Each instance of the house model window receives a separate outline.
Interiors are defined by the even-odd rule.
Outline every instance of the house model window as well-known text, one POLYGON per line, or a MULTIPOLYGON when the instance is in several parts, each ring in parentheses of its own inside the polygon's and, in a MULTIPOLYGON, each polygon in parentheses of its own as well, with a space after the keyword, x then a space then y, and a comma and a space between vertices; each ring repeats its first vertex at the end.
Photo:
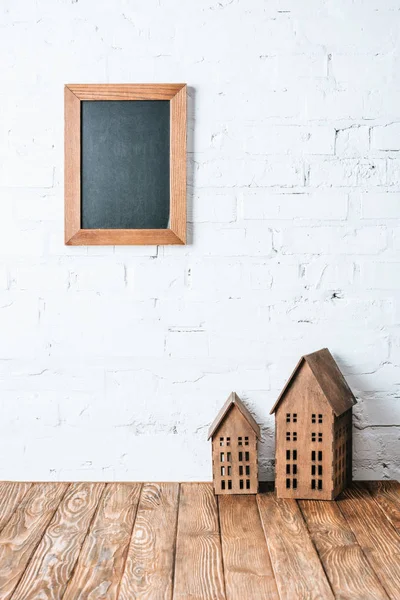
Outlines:
POLYGON ((257 442, 260 437, 260 431, 259 427, 250 413, 236 394, 232 393, 222 408, 209 430, 209 436, 212 440, 213 472, 214 490, 216 494, 256 494, 258 490, 258 469, 257 442), (221 441, 230 446, 230 452, 221 452, 221 441))
POLYGON ((276 424, 276 490, 279 498, 317 499, 334 499, 351 481, 352 418, 352 408, 356 400, 328 349, 324 349, 302 357, 280 395, 271 412, 275 414, 276 424))

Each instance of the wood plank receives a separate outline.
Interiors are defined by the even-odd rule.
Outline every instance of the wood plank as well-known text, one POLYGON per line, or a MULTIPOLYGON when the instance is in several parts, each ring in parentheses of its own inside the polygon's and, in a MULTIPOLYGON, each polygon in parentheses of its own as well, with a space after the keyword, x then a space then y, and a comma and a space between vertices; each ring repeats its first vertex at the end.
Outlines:
POLYGON ((80 229, 81 217, 81 181, 80 177, 81 163, 81 105, 80 101, 76 96, 66 85, 64 91, 64 159, 65 163, 64 170, 64 183, 65 205, 64 210, 65 244, 69 244, 71 240, 80 229))
POLYGON ((295 500, 291 499, 277 499, 273 493, 257 495, 257 499, 260 513, 281 600, 322 600, 333 600, 333 594, 316 551, 310 538, 299 508, 295 500))
POLYGON ((76 483, 71 485, 56 512, 26 570, 11 600, 36 600, 41 597, 47 600, 61 600, 77 559, 92 518, 105 484, 85 483, 76 483))
POLYGON ((221 546, 216 498, 213 493, 212 484, 204 483, 186 483, 181 485, 177 535, 173 600, 181 599, 202 600, 218 600, 225 599, 221 546))
POLYGON ((179 484, 171 483, 154 484, 146 483, 143 487, 123 577, 120 590, 119 600, 129 600, 133 598, 143 600, 166 600, 172 598, 175 544, 179 496, 179 484))
POLYGON ((110 229, 80 229, 65 243, 68 245, 144 245, 148 244, 157 245, 181 245, 185 243, 170 229, 110 229))
POLYGON ((11 596, 21 577, 30 559, 41 539, 46 528, 53 516, 61 499, 68 487, 66 483, 45 483, 32 485, 24 498, 0 534, 0 600, 8 600, 11 596))
POLYGON ((343 600, 364 600, 369 597, 375 600, 389 600, 387 595, 369 564, 346 520, 335 502, 306 501, 298 501, 312 540, 316 548, 336 598, 343 600))
POLYGON ((151 83, 139 84, 113 84, 68 84, 66 87, 81 100, 171 100, 187 84, 179 83, 173 84, 169 83, 163 84, 164 83, 156 84, 151 83))
POLYGON ((30 488, 32 484, 31 483, 17 482, 0 482, 0 531, 2 530, 15 511, 30 488))
POLYGON ((396 481, 375 481, 373 482, 365 482, 365 485, 372 496, 384 512, 386 516, 396 529, 399 534, 400 532, 400 483, 396 481))
POLYGON ((185 84, 170 101, 170 194, 171 216, 171 228, 183 244, 186 243, 187 215, 187 198, 186 179, 187 175, 186 134, 186 127, 187 93, 185 84))
POLYGON ((258 510, 256 496, 239 496, 220 496, 218 500, 220 520, 223 560, 226 590, 226 599, 231 600, 279 600, 278 592, 258 510))
POLYGON ((355 485, 344 491, 336 502, 346 519, 364 553, 390 598, 394 600, 398 600, 400 596, 400 537, 391 523, 387 519, 378 505, 365 487, 355 485))
POLYGON ((83 546, 73 575, 67 587, 63 600, 98 600, 102 599, 113 600, 117 599, 127 551, 130 540, 140 494, 141 484, 113 483, 106 486, 99 503, 97 512, 83 546))

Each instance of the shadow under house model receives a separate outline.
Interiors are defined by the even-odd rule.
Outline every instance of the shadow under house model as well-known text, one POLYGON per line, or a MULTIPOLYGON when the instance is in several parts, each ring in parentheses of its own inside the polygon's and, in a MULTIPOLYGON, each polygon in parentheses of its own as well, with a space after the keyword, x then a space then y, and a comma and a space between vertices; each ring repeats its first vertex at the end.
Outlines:
POLYGON ((351 482, 352 468, 352 408, 356 400, 328 349, 323 349, 301 358, 271 411, 275 416, 276 444, 275 485, 278 498, 332 500, 351 482))
POLYGON ((209 428, 208 439, 212 438, 212 454, 214 491, 216 495, 227 494, 256 494, 258 490, 258 468, 257 441, 260 437, 260 428, 248 410, 237 395, 233 391, 209 428))

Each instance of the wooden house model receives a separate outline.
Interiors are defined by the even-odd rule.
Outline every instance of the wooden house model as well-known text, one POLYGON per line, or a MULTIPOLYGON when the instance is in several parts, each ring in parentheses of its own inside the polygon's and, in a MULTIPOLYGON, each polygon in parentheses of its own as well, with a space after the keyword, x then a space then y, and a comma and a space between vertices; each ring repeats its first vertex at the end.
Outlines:
POLYGON ((260 437, 260 428, 248 410, 237 395, 232 392, 214 421, 209 428, 208 439, 212 439, 213 480, 215 494, 256 494, 258 490, 258 468, 257 441, 260 437))
POLYGON ((323 349, 301 358, 272 409, 271 414, 275 413, 276 456, 275 471, 275 485, 278 498, 316 499, 325 500, 332 500, 350 483, 352 474, 352 408, 356 400, 328 349, 323 349))

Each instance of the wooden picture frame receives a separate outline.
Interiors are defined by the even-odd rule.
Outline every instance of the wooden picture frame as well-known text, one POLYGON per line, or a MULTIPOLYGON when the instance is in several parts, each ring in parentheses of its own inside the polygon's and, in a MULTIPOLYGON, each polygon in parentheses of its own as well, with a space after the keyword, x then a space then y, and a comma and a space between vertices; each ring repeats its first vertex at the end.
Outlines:
POLYGON ((186 244, 186 84, 67 84, 64 91, 65 103, 65 245, 147 245, 186 244), (81 114, 83 101, 111 101, 114 100, 170 100, 169 143, 169 228, 163 229, 83 229, 81 214, 81 114))

